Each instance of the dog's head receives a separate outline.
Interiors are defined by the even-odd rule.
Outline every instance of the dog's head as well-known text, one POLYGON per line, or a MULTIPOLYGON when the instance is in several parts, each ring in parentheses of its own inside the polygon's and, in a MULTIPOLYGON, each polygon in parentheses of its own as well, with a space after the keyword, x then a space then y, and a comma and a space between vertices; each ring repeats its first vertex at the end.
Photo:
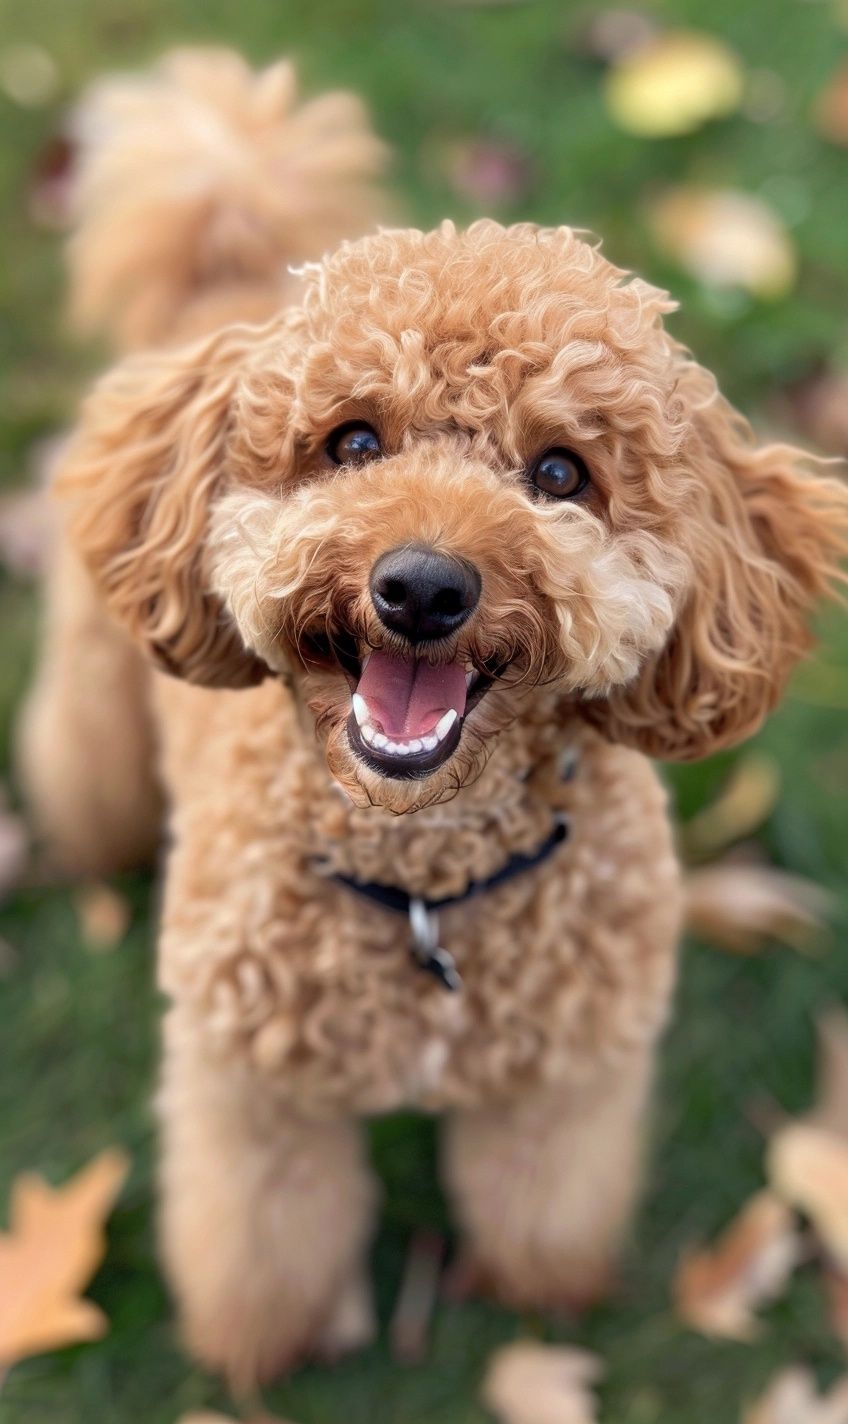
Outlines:
POLYGON ((545 707, 563 718, 577 710, 611 736, 664 758, 695 758, 748 736, 774 704, 791 667, 807 646, 809 611, 833 576, 847 539, 848 498, 841 484, 804 471, 795 451, 779 445, 759 447, 705 372, 665 332, 666 295, 622 273, 568 229, 504 228, 486 220, 466 231, 386 232, 350 245, 306 273, 303 304, 264 328, 232 328, 188 349, 148 355, 122 366, 95 391, 61 483, 74 500, 74 536, 114 610, 168 670, 210 685, 245 685, 269 673, 283 674, 313 716, 332 772, 354 798, 405 811, 444 798, 476 776, 506 726, 545 707))

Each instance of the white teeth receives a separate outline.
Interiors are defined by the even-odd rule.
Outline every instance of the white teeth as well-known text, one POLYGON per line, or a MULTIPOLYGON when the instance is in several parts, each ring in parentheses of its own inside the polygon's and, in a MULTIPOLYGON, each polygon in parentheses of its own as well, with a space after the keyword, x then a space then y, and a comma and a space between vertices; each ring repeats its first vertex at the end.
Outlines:
POLYGON ((458 715, 455 709, 449 709, 430 732, 425 735, 404 740, 394 740, 379 729, 379 724, 371 720, 371 715, 366 699, 355 692, 352 697, 352 707, 362 740, 367 744, 390 755, 404 757, 433 751, 448 734, 458 719, 458 715))
POLYGON ((443 740, 451 729, 459 717, 455 709, 449 709, 438 722, 433 730, 434 734, 439 741, 443 740))
POLYGON ((468 688, 471 684, 474 678, 475 674, 473 668, 466 673, 466 687, 468 688))

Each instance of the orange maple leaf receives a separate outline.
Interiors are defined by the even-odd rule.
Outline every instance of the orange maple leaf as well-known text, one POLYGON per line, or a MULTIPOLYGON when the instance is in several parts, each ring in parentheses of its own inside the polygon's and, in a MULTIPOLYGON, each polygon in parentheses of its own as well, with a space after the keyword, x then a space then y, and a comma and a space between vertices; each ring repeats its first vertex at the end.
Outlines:
POLYGON ((113 1149, 99 1155, 64 1186, 54 1189, 33 1173, 18 1177, 12 1187, 9 1233, 0 1233, 0 1367, 7 1367, 24 1357, 73 1343, 101 1338, 109 1326, 105 1316, 92 1302, 80 1298, 80 1291, 86 1286, 106 1251, 103 1223, 125 1180, 129 1164, 125 1154, 113 1149))

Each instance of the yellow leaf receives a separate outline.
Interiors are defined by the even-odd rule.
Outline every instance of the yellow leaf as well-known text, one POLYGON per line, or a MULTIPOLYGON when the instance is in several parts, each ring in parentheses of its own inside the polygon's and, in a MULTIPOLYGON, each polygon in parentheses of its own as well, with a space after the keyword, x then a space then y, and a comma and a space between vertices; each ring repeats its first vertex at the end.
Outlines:
POLYGON ((807 880, 767 866, 725 860, 689 872, 686 878, 687 927, 705 940, 736 953, 755 953, 769 940, 778 940, 801 952, 814 951, 827 937, 827 918, 834 908, 831 898, 822 888, 807 880))
POLYGON ((842 1270, 848 1270, 848 1140, 814 1122, 794 1122, 781 1129, 771 1141, 767 1162, 769 1178, 775 1192, 786 1202, 810 1218, 820 1239, 842 1270))
POLYGON ((21 1175, 12 1186, 9 1233, 0 1233, 0 1362, 7 1367, 22 1358, 73 1343, 99 1338, 107 1330, 107 1321, 96 1305, 78 1298, 102 1259, 105 1247, 103 1223, 125 1179, 129 1164, 123 1153, 112 1149, 101 1154, 64 1186, 55 1190, 34 1174, 21 1175))
POLYGON ((728 115, 738 107, 743 94, 743 72, 737 57, 727 45, 710 35, 682 30, 665 33, 624 57, 609 70, 605 86, 605 98, 611 116, 624 130, 643 137, 663 137, 691 133, 710 120, 728 115))
POLYGON ((762 1191, 754 1196, 721 1236, 713 1248, 689 1252, 683 1257, 674 1281, 675 1304, 681 1318, 705 1335, 748 1341, 756 1337, 760 1326, 751 1312, 778 1297, 800 1257, 800 1242, 790 1210, 770 1192, 762 1191))
POLYGON ((739 288, 762 300, 770 300, 783 296, 794 284, 797 263, 794 246, 779 217, 760 199, 743 191, 704 188, 684 185, 669 190, 650 206, 648 216, 658 245, 670 257, 704 285, 719 288, 739 288))
POLYGON ((483 1402, 502 1424, 596 1424, 596 1403, 590 1387, 600 1376, 600 1362, 593 1355, 571 1347, 550 1346, 524 1339, 497 1350, 489 1361, 481 1392, 483 1402))
POLYGON ((774 759, 757 752, 749 752, 738 759, 717 796, 690 819, 682 828, 682 836, 687 855, 700 860, 710 857, 724 850, 732 843, 752 834, 765 822, 775 807, 780 791, 780 770, 774 759))
POLYGON ((848 1377, 844 1377, 835 1384, 826 1396, 819 1395, 812 1375, 806 1370, 799 1367, 791 1367, 780 1372, 760 1399, 746 1411, 743 1417, 743 1424, 848 1424, 848 1377))
POLYGON ((813 116, 817 128, 823 137, 840 146, 848 146, 848 66, 843 65, 833 75, 820 95, 814 107, 813 116))

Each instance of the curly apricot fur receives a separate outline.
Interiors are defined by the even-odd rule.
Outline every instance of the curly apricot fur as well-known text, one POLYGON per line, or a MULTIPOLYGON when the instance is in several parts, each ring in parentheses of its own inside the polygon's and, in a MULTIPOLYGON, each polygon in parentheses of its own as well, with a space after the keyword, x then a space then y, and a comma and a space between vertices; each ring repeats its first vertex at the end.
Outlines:
MULTIPOLYGON (((361 1342, 372 1327, 363 1263, 375 1202, 352 1117, 409 1104, 452 1112, 444 1169, 478 1273, 502 1299, 551 1307, 593 1297, 605 1283, 638 1186, 642 1124, 655 1042, 669 1007, 682 898, 663 791, 644 756, 699 757, 751 734, 776 702, 792 665, 808 646, 812 608, 836 576, 848 533, 845 487, 788 446, 759 445, 704 372, 664 329, 670 298, 618 269, 575 231, 480 221, 467 230, 384 230, 320 256, 322 238, 350 215, 342 202, 289 250, 285 191, 266 193, 267 158, 285 149, 283 79, 255 78, 233 59, 219 101, 215 66, 197 57, 166 68, 170 113, 209 104, 256 160, 236 176, 162 128, 163 176, 204 174, 216 198, 204 217, 182 207, 151 250, 151 280, 115 333, 130 344, 170 343, 121 363, 91 395, 58 481, 77 573, 56 575, 48 663, 62 675, 41 679, 28 755, 43 821, 70 863, 64 797, 109 865, 129 779, 96 780, 100 749, 130 735, 138 703, 101 708, 91 648, 117 668, 135 647, 176 676, 144 678, 172 814, 159 975, 171 999, 163 1090, 163 1247, 191 1349, 242 1384, 289 1366, 305 1352, 361 1342), (430 776, 399 782, 368 768, 347 739, 351 689, 340 666, 313 653, 316 636, 399 650, 370 605, 368 573, 384 551, 420 541, 477 565, 483 596, 467 625, 423 656, 467 662, 493 675, 493 686, 467 716, 456 752, 430 776), (334 873, 404 886, 412 895, 453 896, 541 842, 564 810, 572 836, 543 866, 443 916, 466 987, 452 1000, 410 962, 405 922, 338 885, 334 873), (591 472, 591 488, 576 502, 545 502, 529 486, 527 467, 549 445, 575 449, 591 472), (385 456, 363 468, 334 468, 323 451, 332 427, 355 417, 378 429, 385 456), (69 667, 91 675, 89 715, 82 715, 69 667), (282 278, 286 257, 305 253, 316 260, 282 278), (577 753, 577 776, 563 780, 564 763, 577 753)), ((148 231, 109 223, 132 202, 121 185, 112 210, 103 175, 135 175, 138 106, 155 125, 163 78, 137 90, 93 170, 74 254, 78 299, 106 317, 129 277, 140 279, 148 231), (98 278, 103 242, 116 247, 98 278)), ((358 121, 344 154, 353 186, 371 174, 376 147, 358 121)), ((161 166, 140 190, 166 202, 161 166)))

